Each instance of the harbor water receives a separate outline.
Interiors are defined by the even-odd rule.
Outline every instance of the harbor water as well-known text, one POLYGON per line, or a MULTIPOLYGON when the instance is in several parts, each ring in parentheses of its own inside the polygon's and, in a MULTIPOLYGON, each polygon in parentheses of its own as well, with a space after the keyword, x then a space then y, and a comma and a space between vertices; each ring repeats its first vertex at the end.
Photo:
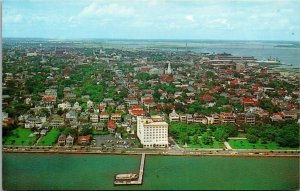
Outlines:
POLYGON ((175 156, 146 156, 143 183, 142 185, 119 186, 114 186, 114 175, 121 173, 137 173, 139 169, 141 155, 110 155, 76 154, 63 154, 3 153, 3 190, 15 190, 19 189, 32 190, 62 190, 66 189, 75 190, 118 190, 123 189, 130 190, 153 189, 159 189, 163 190, 170 189, 174 190, 191 189, 203 189, 208 190, 212 189, 243 190, 263 189, 272 190, 297 190, 299 187, 299 158, 277 157, 231 157, 211 156, 207 157, 175 156))

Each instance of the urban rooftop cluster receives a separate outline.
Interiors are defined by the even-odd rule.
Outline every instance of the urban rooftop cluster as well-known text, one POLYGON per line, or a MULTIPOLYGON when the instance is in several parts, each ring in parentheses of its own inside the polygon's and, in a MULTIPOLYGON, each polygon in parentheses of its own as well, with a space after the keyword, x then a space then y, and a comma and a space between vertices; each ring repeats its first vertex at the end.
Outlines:
MULTIPOLYGON (((233 137, 240 137, 251 143, 272 144, 279 148, 297 148, 299 144, 299 104, 300 100, 299 77, 295 73, 285 70, 278 72, 274 68, 281 63, 274 60, 260 61, 250 55, 234 56, 229 53, 214 54, 144 48, 108 48, 98 44, 92 45, 78 42, 44 41, 24 41, 7 40, 3 45, 3 94, 2 98, 3 108, 3 145, 30 145, 59 146, 86 145, 96 146, 101 137, 114 136, 120 147, 170 147, 169 137, 173 138, 180 147, 223 148, 223 142, 233 137)), ((101 143, 102 147, 111 140, 101 143)))

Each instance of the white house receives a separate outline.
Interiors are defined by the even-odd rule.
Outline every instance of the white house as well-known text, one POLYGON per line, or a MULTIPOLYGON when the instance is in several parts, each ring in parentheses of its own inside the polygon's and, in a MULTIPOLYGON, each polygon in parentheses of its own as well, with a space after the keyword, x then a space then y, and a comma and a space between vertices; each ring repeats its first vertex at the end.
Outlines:
POLYGON ((173 111, 169 114, 169 118, 170 122, 175 121, 179 121, 180 119, 179 115, 176 113, 175 109, 173 109, 173 111))

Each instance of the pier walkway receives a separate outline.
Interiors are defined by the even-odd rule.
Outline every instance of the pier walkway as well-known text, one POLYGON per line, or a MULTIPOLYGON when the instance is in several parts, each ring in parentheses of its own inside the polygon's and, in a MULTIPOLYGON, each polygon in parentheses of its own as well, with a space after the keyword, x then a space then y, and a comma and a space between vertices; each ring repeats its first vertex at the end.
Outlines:
POLYGON ((227 150, 232 150, 232 149, 228 142, 225 141, 224 144, 227 150))
POLYGON ((138 178, 137 180, 125 181, 116 180, 114 183, 116 185, 141 185, 143 182, 144 167, 145 163, 145 158, 146 154, 144 153, 142 153, 141 161, 140 166, 138 178))

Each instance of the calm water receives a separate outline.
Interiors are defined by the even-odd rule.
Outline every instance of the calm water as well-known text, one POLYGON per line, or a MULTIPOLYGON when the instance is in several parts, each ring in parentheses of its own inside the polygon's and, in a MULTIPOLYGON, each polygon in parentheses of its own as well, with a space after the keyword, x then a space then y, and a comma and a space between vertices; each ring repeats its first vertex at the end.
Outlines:
POLYGON ((133 48, 144 48, 148 47, 168 50, 170 49, 174 51, 178 50, 185 51, 186 49, 186 41, 187 43, 187 49, 192 51, 199 52, 220 53, 224 52, 239 56, 253 56, 260 60, 265 60, 271 57, 279 59, 282 63, 290 65, 291 64, 293 66, 281 66, 287 68, 291 67, 295 68, 300 68, 300 48, 282 47, 276 47, 279 45, 285 45, 293 43, 300 43, 298 42, 285 42, 277 41, 279 42, 271 41, 200 41, 195 40, 179 41, 132 41, 110 41, 109 43, 119 46, 133 48))
POLYGON ((140 160, 140 156, 112 155, 91 155, 59 154, 11 154, 5 153, 3 156, 3 185, 4 189, 15 190, 15 189, 56 190, 66 189, 79 190, 95 189, 99 190, 104 189, 125 189, 129 190, 144 189, 171 189, 175 190, 182 189, 228 189, 232 190, 253 189, 286 190, 288 189, 295 190, 299 188, 299 167, 298 158, 240 158, 218 157, 190 157, 160 156, 147 156, 144 177, 144 182, 142 186, 133 186, 117 187, 113 186, 113 176, 118 173, 137 172, 139 168, 140 160))

